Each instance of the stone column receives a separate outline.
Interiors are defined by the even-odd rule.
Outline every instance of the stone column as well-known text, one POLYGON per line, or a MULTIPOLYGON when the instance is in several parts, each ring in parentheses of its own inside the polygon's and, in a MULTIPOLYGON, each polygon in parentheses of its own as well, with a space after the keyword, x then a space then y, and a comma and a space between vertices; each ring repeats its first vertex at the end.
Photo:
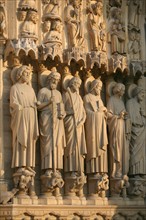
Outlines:
POLYGON ((2 58, 3 54, 3 42, 0 42, 0 180, 3 179, 4 171, 4 165, 3 150, 4 152, 3 145, 3 97, 2 99, 3 95, 2 97, 3 89, 3 56, 2 58))
POLYGON ((0 193, 0 202, 1 200, 1 192, 3 192, 7 191, 7 185, 4 179, 4 154, 3 137, 3 55, 4 45, 5 41, 4 40, 0 40, 0 190, 1 188, 0 193))

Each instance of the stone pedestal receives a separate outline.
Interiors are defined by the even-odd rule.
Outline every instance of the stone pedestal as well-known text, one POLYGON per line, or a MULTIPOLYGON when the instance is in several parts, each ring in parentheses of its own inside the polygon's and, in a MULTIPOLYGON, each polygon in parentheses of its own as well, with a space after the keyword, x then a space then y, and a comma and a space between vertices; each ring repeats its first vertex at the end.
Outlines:
POLYGON ((64 204, 86 204, 86 201, 83 191, 84 184, 86 183, 86 178, 84 174, 81 175, 77 173, 67 173, 65 177, 65 195, 64 200, 65 198, 64 204))
POLYGON ((128 194, 133 205, 134 204, 144 205, 144 199, 146 194, 145 189, 146 183, 146 179, 144 176, 143 178, 139 176, 135 176, 137 177, 133 177, 129 179, 130 185, 130 186, 128 190, 128 194))

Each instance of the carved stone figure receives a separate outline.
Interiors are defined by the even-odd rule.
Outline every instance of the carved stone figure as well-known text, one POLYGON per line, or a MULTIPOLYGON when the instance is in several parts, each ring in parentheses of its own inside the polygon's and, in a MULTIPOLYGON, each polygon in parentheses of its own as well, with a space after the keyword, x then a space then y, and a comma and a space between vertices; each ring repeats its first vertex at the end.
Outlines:
POLYGON ((88 17, 88 26, 90 38, 91 50, 95 50, 95 51, 100 49, 101 47, 101 41, 103 38, 103 33, 104 32, 100 33, 100 29, 102 29, 102 24, 101 24, 102 22, 103 4, 102 2, 99 2, 95 3, 96 4, 90 6, 90 8, 88 8, 89 12, 88 17))
POLYGON ((10 96, 10 111, 12 118, 11 122, 11 126, 13 133, 13 151, 12 168, 19 167, 35 167, 35 141, 37 140, 38 134, 37 116, 36 107, 36 97, 34 91, 31 86, 28 85, 28 84, 30 80, 30 74, 31 74, 30 70, 28 66, 23 66, 18 69, 18 71, 16 77, 17 82, 11 87, 10 96))
POLYGON ((128 46, 130 57, 132 60, 139 60, 140 58, 141 45, 140 40, 140 34, 139 32, 131 31, 129 34, 130 41, 129 42, 128 46))
POLYGON ((0 39, 1 37, 5 38, 6 36, 6 18, 5 9, 1 4, 0 6, 0 39))
POLYGON ((138 31, 140 23, 138 22, 140 22, 140 18, 139 18, 142 11, 142 8, 141 1, 137 0, 128 0, 128 6, 129 4, 128 11, 128 21, 130 30, 132 28, 136 28, 138 31))
POLYGON ((22 10, 18 10, 17 15, 19 21, 24 21, 25 20, 27 15, 27 11, 22 10))
POLYGON ((36 25, 38 18, 37 13, 38 12, 34 11, 31 10, 27 12, 26 20, 24 21, 20 27, 20 33, 21 37, 35 37, 36 39, 36 25))
POLYGON ((43 3, 46 4, 44 11, 44 16, 47 16, 47 18, 50 14, 50 16, 54 16, 55 15, 56 16, 57 15, 58 17, 59 13, 59 1, 57 0, 44 0, 43 3))
POLYGON ((113 87, 113 91, 112 89, 113 94, 109 99, 107 104, 108 114, 108 118, 109 138, 110 155, 111 169, 111 177, 116 178, 120 178, 124 175, 127 175, 129 167, 128 160, 129 162, 129 149, 126 140, 126 133, 128 129, 125 130, 127 113, 122 98, 124 94, 125 90, 125 86, 124 85, 120 83, 116 83, 113 87))
POLYGON ((34 91, 30 85, 28 85, 30 81, 30 79, 31 71, 29 67, 24 65, 24 66, 19 67, 16 76, 16 80, 17 82, 11 87, 10 94, 10 108, 11 118, 12 137, 13 143, 12 141, 13 151, 12 164, 12 168, 22 168, 30 171, 34 175, 32 168, 36 167, 35 166, 35 145, 38 135, 37 113, 36 108, 36 97, 34 91))
MULTIPOLYGON (((81 179, 82 185, 83 188, 85 178, 83 172, 84 174, 84 157, 87 152, 86 151, 86 144, 85 139, 84 124, 86 117, 85 111, 83 106, 83 102, 79 94, 79 88, 81 84, 81 81, 79 77, 75 76, 70 80, 69 85, 66 92, 63 95, 63 99, 65 107, 66 112, 66 116, 64 119, 66 138, 66 145, 64 157, 64 172, 69 173, 69 177, 70 179, 70 175, 74 180, 76 183, 77 179, 81 179)), ((80 181, 77 182, 80 183, 80 181)), ((78 186, 75 187, 78 188, 78 186)))
POLYGON ((81 8, 80 4, 80 0, 70 0, 70 4, 68 4, 65 10, 65 20, 67 28, 68 42, 70 50, 73 47, 81 46, 82 45, 84 40, 83 35, 83 30, 81 24, 81 16, 80 12, 81 8))
POLYGON ((84 171, 84 166, 83 164, 84 160, 84 156, 86 153, 86 144, 85 140, 84 125, 83 127, 86 117, 85 111, 84 109, 82 100, 79 94, 79 88, 81 84, 81 81, 79 77, 74 77, 69 81, 69 86, 67 90, 63 95, 63 99, 65 107, 66 112, 66 116, 64 120, 65 125, 66 139, 67 145, 65 149, 65 166, 64 170, 67 172, 73 172, 84 171))
POLYGON ((143 102, 144 96, 144 91, 143 89, 139 87, 135 87, 133 94, 133 98, 129 99, 126 104, 126 107, 130 117, 132 125, 131 131, 130 150, 130 165, 129 174, 132 175, 138 175, 142 174, 146 175, 146 150, 145 146, 146 142, 146 126, 145 124, 146 120, 146 116, 142 110, 141 105, 142 100, 143 102))
POLYGON ((110 43, 111 51, 112 54, 116 53, 123 54, 125 53, 125 40, 126 38, 125 33, 125 29, 121 20, 121 9, 116 7, 112 7, 110 11, 111 15, 111 19, 110 17, 108 28, 109 26, 108 37, 108 43, 110 43))
POLYGON ((41 169, 45 171, 46 173, 49 170, 53 171, 55 174, 57 170, 58 172, 63 169, 63 161, 64 147, 66 146, 63 119, 65 116, 64 105, 63 105, 61 93, 56 89, 60 78, 60 74, 55 70, 57 69, 52 69, 52 71, 49 75, 47 81, 48 79, 48 86, 44 88, 41 89, 38 94, 38 109, 40 113, 39 116, 40 139, 41 151, 41 169))
POLYGON ((88 174, 95 173, 106 173, 108 172, 107 159, 107 147, 108 141, 107 137, 106 116, 107 110, 104 106, 100 96, 100 94, 102 87, 102 82, 100 79, 96 79, 91 82, 91 87, 90 91, 84 98, 84 104, 87 116, 85 124, 86 138, 87 149, 86 166, 86 171, 88 174))
POLYGON ((62 24, 60 20, 55 20, 52 22, 52 26, 51 23, 49 20, 45 22, 45 29, 47 30, 47 34, 46 34, 44 39, 44 43, 51 43, 53 42, 62 44, 62 24))
POLYGON ((53 169, 55 165, 56 169, 62 169, 63 167, 63 163, 61 155, 63 156, 63 153, 65 145, 65 140, 63 122, 63 118, 65 115, 62 99, 60 92, 56 89, 60 78, 60 74, 57 72, 53 72, 49 74, 48 79, 48 86, 44 88, 41 89, 38 94, 38 109, 40 112, 39 123, 41 136, 40 137, 41 144, 42 160, 42 169, 53 169), (55 149, 53 149, 53 144, 55 145, 56 150, 56 161, 53 162, 53 157, 52 153, 55 149), (54 120, 55 125, 53 125, 55 129, 53 132, 52 127, 51 129, 52 120, 54 120), (53 138, 53 134, 54 132, 54 137, 53 138), (53 115, 54 119, 52 117, 53 115))
POLYGON ((101 22, 100 25, 101 30, 100 31, 100 38, 101 44, 100 42, 101 45, 101 49, 100 47, 101 51, 105 52, 106 50, 107 35, 106 31, 106 27, 105 22, 101 22))

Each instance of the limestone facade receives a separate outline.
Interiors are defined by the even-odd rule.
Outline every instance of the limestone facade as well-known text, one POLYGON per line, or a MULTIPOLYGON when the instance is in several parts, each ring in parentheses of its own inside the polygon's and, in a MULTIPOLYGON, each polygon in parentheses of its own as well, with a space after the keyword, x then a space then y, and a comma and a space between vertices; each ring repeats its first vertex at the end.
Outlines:
POLYGON ((98 219, 105 220, 116 219, 121 220, 146 219, 146 4, 145 0, 0 0, 0 219, 8 219, 21 220, 25 219, 46 220, 67 220, 76 219, 89 220, 98 219))

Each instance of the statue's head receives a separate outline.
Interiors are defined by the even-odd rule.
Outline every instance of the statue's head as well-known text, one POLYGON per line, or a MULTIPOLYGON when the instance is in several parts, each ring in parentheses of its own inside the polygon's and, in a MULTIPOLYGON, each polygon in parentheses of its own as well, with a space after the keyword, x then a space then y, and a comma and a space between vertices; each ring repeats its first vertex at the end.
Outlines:
POLYGON ((139 103, 140 102, 144 99, 145 94, 144 91, 144 89, 142 87, 137 86, 137 88, 136 86, 133 92, 133 97, 137 97, 139 103))
POLYGON ((82 81, 81 80, 79 77, 80 76, 75 76, 70 80, 69 85, 69 87, 73 90, 71 91, 78 92, 79 89, 82 81))
POLYGON ((114 87, 113 88, 113 93, 114 95, 117 94, 120 96, 123 96, 125 92, 125 85, 121 83, 116 83, 114 87))
POLYGON ((102 15, 103 11, 103 4, 100 0, 99 2, 95 3, 94 9, 95 13, 99 15, 100 17, 102 15))
POLYGON ((91 82, 90 91, 91 92, 93 91, 97 94, 95 95, 99 95, 102 88, 102 82, 99 77, 98 79, 96 79, 91 82))
POLYGON ((29 66, 24 65, 20 67, 17 72, 16 76, 16 80, 22 83, 26 83, 24 82, 29 83, 30 82, 31 76, 31 70, 29 66))
POLYGON ((49 85, 51 90, 56 89, 59 81, 61 77, 60 74, 61 73, 58 73, 56 68, 54 66, 51 71, 51 72, 47 78, 47 81, 49 85))

